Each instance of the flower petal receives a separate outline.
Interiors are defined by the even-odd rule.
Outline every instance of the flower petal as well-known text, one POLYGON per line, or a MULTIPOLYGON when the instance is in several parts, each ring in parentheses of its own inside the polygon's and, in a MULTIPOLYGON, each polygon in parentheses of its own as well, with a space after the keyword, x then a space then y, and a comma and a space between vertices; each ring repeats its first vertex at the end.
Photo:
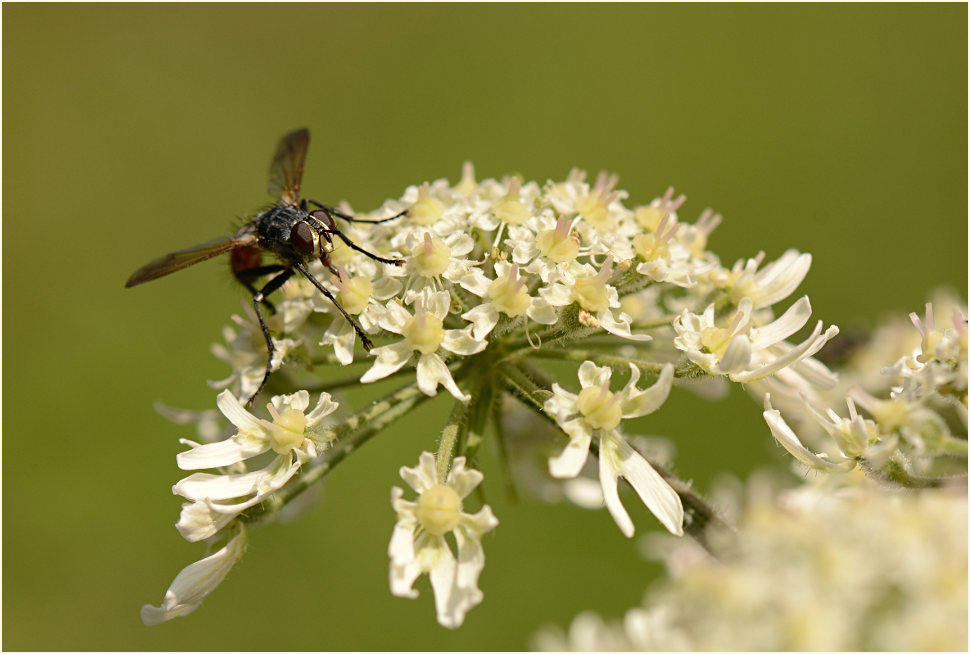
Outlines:
POLYGON ((176 577, 166 592, 164 599, 159 607, 144 605, 141 610, 141 617, 145 625, 150 626, 180 616, 189 614, 197 608, 202 602, 222 581, 237 561, 241 558, 247 542, 246 531, 241 528, 239 533, 222 548, 213 554, 187 566, 176 577))
POLYGON ((637 452, 615 431, 606 436, 607 448, 610 452, 610 463, 618 466, 618 473, 629 482, 648 509, 654 514, 667 530, 676 535, 683 535, 683 507, 679 496, 667 482, 658 474, 644 457, 637 452))
POLYGON ((470 396, 460 390, 443 360, 435 353, 422 354, 417 363, 417 380, 418 386, 422 392, 429 396, 435 396, 437 392, 437 386, 442 385, 457 399, 463 402, 470 400, 470 396))
POLYGON ((459 330, 451 329, 444 331, 444 338, 441 344, 442 348, 453 353, 466 356, 480 352, 487 346, 487 341, 482 337, 474 336, 472 332, 475 327, 472 324, 467 327, 459 330))
POLYGON ((592 433, 587 430, 584 419, 578 418, 559 425, 570 437, 570 441, 559 455, 549 458, 549 471, 552 476, 558 478, 569 478, 576 477, 580 472, 588 457, 592 433))
POLYGON ((361 383, 370 383, 384 378, 400 369, 412 359, 412 351, 405 342, 401 341, 389 345, 376 348, 370 353, 377 357, 373 365, 360 379, 361 383))
POLYGON ((855 461, 848 459, 832 461, 815 454, 803 446, 794 432, 783 419, 779 411, 773 408, 770 402, 770 394, 766 393, 764 400, 765 409, 763 415, 775 439, 791 454, 802 463, 812 468, 825 472, 846 471, 855 467, 855 461))
POLYGON ((217 406, 230 422, 240 431, 251 433, 260 433, 263 429, 259 419, 249 413, 229 390, 225 390, 217 396, 217 406))
POLYGON ((674 366, 668 362, 663 368, 656 382, 649 388, 642 391, 636 388, 635 383, 639 376, 639 371, 633 364, 629 364, 633 372, 630 381, 621 393, 621 405, 624 418, 640 417, 656 411, 666 400, 671 389, 674 371, 674 366))
POLYGON ((265 434, 261 425, 255 434, 250 433, 238 434, 222 441, 199 445, 187 451, 178 453, 176 459, 178 467, 183 470, 195 470, 224 467, 256 456, 270 449, 270 439, 261 437, 265 434))

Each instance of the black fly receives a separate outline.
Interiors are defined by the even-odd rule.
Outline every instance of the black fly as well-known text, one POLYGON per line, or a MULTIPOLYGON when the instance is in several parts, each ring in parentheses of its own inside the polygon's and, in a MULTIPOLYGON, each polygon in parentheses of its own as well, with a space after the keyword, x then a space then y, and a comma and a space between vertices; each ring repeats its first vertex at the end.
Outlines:
POLYGON ((309 139, 308 129, 300 129, 283 136, 270 167, 269 192, 278 199, 276 205, 260 213, 231 236, 227 235, 204 243, 167 254, 152 261, 134 272, 124 286, 130 287, 155 279, 224 253, 230 253, 233 274, 253 295, 253 304, 268 349, 268 358, 263 380, 247 402, 250 406, 266 384, 271 371, 274 345, 260 308, 268 295, 277 290, 297 271, 304 276, 332 302, 354 329, 366 350, 372 349, 372 343, 355 319, 343 309, 330 292, 309 271, 306 264, 317 258, 333 273, 338 274, 330 259, 335 235, 349 247, 377 261, 388 264, 403 265, 404 260, 383 258, 367 251, 357 245, 336 227, 335 217, 351 222, 372 223, 386 222, 403 216, 407 210, 382 220, 362 220, 313 200, 298 198, 309 139), (261 256, 265 250, 271 253, 279 260, 278 264, 262 265, 261 256), (260 277, 270 277, 258 291, 254 284, 260 277), (308 204, 318 208, 308 211, 308 204))

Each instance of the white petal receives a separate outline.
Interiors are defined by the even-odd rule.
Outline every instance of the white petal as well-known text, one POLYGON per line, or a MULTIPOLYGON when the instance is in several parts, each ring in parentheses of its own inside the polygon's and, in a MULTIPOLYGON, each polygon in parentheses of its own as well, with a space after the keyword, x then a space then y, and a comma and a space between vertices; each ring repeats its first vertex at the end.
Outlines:
POLYGON ((581 417, 560 425, 563 430, 570 436, 570 440, 562 452, 557 456, 550 458, 549 463, 549 471, 552 476, 558 478, 571 478, 578 475, 587 459, 591 440, 591 434, 581 417))
POLYGON ((373 282, 373 297, 378 300, 385 301, 397 295, 403 287, 401 281, 392 277, 383 277, 373 282))
POLYGON ((621 404, 624 418, 640 417, 656 411, 666 400, 671 389, 674 371, 674 366, 668 363, 663 368, 656 382, 649 388, 642 391, 636 388, 635 383, 639 376, 639 371, 633 364, 629 364, 633 372, 631 378, 621 395, 621 404))
POLYGON ((487 346, 487 342, 482 338, 478 338, 473 335, 474 326, 470 325, 464 329, 456 330, 452 329, 444 331, 444 338, 442 342, 441 347, 453 353, 466 356, 480 352, 487 346))
POLYGON ((487 336, 494 328, 497 323, 500 315, 491 302, 477 306, 460 316, 472 323, 473 327, 472 333, 474 340, 484 340, 487 336))
POLYGON ((217 475, 205 473, 195 473, 179 481, 172 489, 174 493, 187 499, 200 501, 208 499, 215 501, 226 500, 246 496, 257 491, 261 483, 267 478, 267 473, 261 470, 246 473, 227 475, 217 475))
POLYGON ((469 536, 479 538, 485 533, 495 528, 499 522, 488 505, 484 505, 475 515, 462 514, 461 521, 462 528, 466 531, 469 536))
POLYGON ((479 485, 483 478, 483 474, 479 471, 474 469, 465 470, 465 457, 457 457, 454 461, 451 469, 448 474, 446 483, 456 491, 460 498, 464 499, 479 485))
POLYGON ((766 393, 764 401, 765 407, 763 415, 775 439, 799 461, 810 467, 827 472, 851 470, 855 465, 855 461, 846 459, 835 461, 827 460, 813 453, 803 446, 794 431, 786 424, 779 411, 773 408, 770 403, 770 395, 766 393))
POLYGON ((467 272, 460 280, 459 284, 461 287, 479 297, 484 297, 492 280, 486 277, 483 271, 478 268, 470 268, 467 272))
POLYGON ((356 339, 356 333, 351 324, 345 320, 334 320, 322 337, 320 345, 332 345, 336 357, 341 364, 348 365, 354 361, 354 347, 356 339))
POLYGON ((410 361, 413 351, 402 341, 385 346, 376 348, 370 353, 377 357, 373 365, 360 379, 361 383, 369 383, 383 378, 397 371, 410 361))
POLYGON ((784 340, 803 327, 811 315, 811 306, 807 296, 803 296, 795 303, 780 317, 771 323, 762 327, 755 327, 751 329, 750 337, 753 349, 759 350, 784 340))
POLYGON ((339 404, 333 401, 329 393, 321 393, 317 404, 313 410, 306 414, 307 422, 307 427, 312 427, 319 423, 323 418, 332 413, 338 408, 339 404))
POLYGON ((159 607, 144 605, 141 610, 141 618, 146 626, 154 625, 172 618, 188 614, 195 610, 202 602, 222 581, 234 565, 242 556, 247 541, 245 529, 241 531, 222 548, 213 554, 184 568, 176 577, 166 592, 164 599, 159 607))
POLYGON ((211 510, 206 502, 201 501, 183 503, 179 521, 175 525, 181 536, 189 542, 198 542, 210 538, 232 521, 237 514, 232 514, 225 512, 216 512, 211 510))
POLYGON ((563 492, 567 499, 578 506, 588 509, 596 509, 604 507, 604 499, 602 489, 600 483, 585 477, 577 477, 563 482, 563 492))
POLYGON ((628 340, 639 341, 647 341, 652 340, 652 336, 645 334, 632 334, 630 328, 631 319, 629 315, 621 311, 617 320, 610 310, 605 310, 598 313, 596 317, 603 329, 612 334, 628 340))
POLYGON ((380 326, 385 330, 400 334, 405 323, 411 318, 411 314, 396 300, 392 300, 386 304, 386 311, 380 316, 380 326))
POLYGON ((309 404, 309 392, 305 390, 300 390, 291 394, 274 396, 270 399, 274 408, 280 413, 292 409, 304 413, 309 404))
POLYGON ((411 486, 419 494, 438 483, 435 455, 425 451, 420 454, 418 464, 415 468, 401 467, 399 473, 403 480, 411 486))
POLYGON ((748 368, 751 363, 752 353, 751 341, 746 334, 737 334, 731 340, 720 359, 716 364, 716 369, 719 374, 728 374, 740 372, 748 368))
POLYGON ((552 325, 558 321, 558 311, 544 299, 540 297, 533 297, 526 315, 531 319, 541 324, 552 325))
POLYGON ((468 233, 461 233, 452 241, 449 244, 452 256, 463 256, 474 250, 474 240, 468 233))
POLYGON ((220 410, 232 424, 236 426, 238 430, 251 433, 261 433, 263 428, 259 420, 245 409, 230 391, 226 390, 219 394, 217 398, 217 405, 220 410))
POLYGON ((583 388, 592 387, 600 388, 606 382, 611 379, 612 369, 607 366, 596 366, 593 362, 586 360, 580 366, 578 372, 578 377, 583 388))
POLYGON ((617 481, 619 474, 617 467, 611 464, 610 457, 601 443, 601 449, 599 459, 599 475, 605 504, 612 517, 623 534, 628 537, 632 537, 634 533, 634 526, 632 521, 619 500, 617 481))
POLYGON ((446 291, 440 291, 431 293, 430 289, 425 294, 424 308, 426 312, 434 315, 438 318, 442 320, 446 317, 449 311, 451 303, 451 299, 450 294, 446 291))
POLYGON ((428 396, 436 396, 438 384, 443 386, 457 399, 463 402, 470 400, 470 396, 463 393, 456 384, 443 360, 435 353, 422 354, 417 363, 417 381, 419 389, 428 396))
POLYGON ((637 452, 618 434, 614 432, 607 437, 611 451, 611 462, 619 465, 619 475, 625 478, 634 489, 645 505, 672 534, 683 535, 683 507, 679 496, 653 468, 646 459, 637 452))
POLYGON ((566 422, 569 416, 577 412, 577 404, 578 396, 567 391, 561 387, 557 383, 553 383, 552 387, 553 395, 543 403, 543 410, 556 418, 557 422, 562 423, 566 422))
POLYGON ((550 306, 565 306, 571 304, 573 300, 572 296, 572 292, 570 288, 560 283, 556 282, 539 289, 538 293, 550 306))
POLYGON ((444 539, 439 537, 434 552, 426 552, 427 557, 433 560, 433 564, 430 568, 429 573, 431 583, 435 598, 437 621, 443 626, 449 628, 457 628, 463 622, 464 614, 462 610, 462 598, 456 594, 456 562, 454 556, 445 544, 444 539))
POLYGON ((238 434, 222 441, 200 445, 190 450, 176 454, 176 461, 179 468, 183 470, 194 470, 224 467, 256 456, 266 451, 270 448, 269 438, 263 438, 262 426, 257 434, 238 434))
POLYGON ((812 260, 811 254, 807 253, 800 254, 795 250, 788 250, 776 261, 769 264, 757 274, 757 283, 759 294, 757 308, 769 306, 787 297, 796 289, 807 274, 811 266, 812 260))
POLYGON ((839 330, 837 326, 830 326, 824 334, 820 333, 823 323, 819 321, 814 331, 802 344, 793 348, 784 355, 777 358, 767 364, 749 372, 731 375, 731 379, 742 383, 755 380, 772 374, 802 359, 813 355, 824 346, 826 342, 838 334, 839 330))

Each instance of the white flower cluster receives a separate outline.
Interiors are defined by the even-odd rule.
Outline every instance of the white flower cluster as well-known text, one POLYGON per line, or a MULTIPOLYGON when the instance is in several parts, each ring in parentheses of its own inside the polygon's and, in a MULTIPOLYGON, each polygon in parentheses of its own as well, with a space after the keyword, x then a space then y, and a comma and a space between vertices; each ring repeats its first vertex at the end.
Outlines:
POLYGON ((869 374, 867 368, 845 363, 838 387, 827 388, 804 383, 787 385, 775 380, 752 385, 751 391, 764 394, 764 417, 777 440, 803 464, 821 471, 849 470, 858 465, 880 477, 910 485, 932 485, 945 478, 966 476, 967 450, 967 309, 953 298, 941 294, 938 304, 948 310, 950 325, 936 327, 933 302, 926 305, 925 320, 914 313, 909 316, 916 328, 909 338, 887 336, 902 331, 898 321, 887 324, 849 356, 870 369, 882 369, 882 380, 869 374), (912 350, 902 355, 890 349, 913 341, 912 350), (816 454, 805 443, 828 451, 816 454), (846 406, 847 416, 834 409, 846 406))
POLYGON ((220 474, 194 473, 178 482, 172 492, 190 501, 182 505, 181 517, 176 526, 182 536, 190 542, 210 540, 210 547, 230 539, 219 551, 189 566, 178 575, 168 590, 160 607, 147 605, 142 608, 142 619, 147 624, 153 624, 192 612, 222 580, 242 554, 246 543, 246 530, 236 518, 244 511, 261 503, 286 484, 306 462, 317 456, 317 447, 329 443, 329 433, 317 429, 323 419, 336 410, 337 406, 326 393, 321 395, 316 406, 308 413, 309 393, 301 390, 291 395, 274 397, 267 407, 273 421, 257 418, 244 409, 230 391, 225 391, 216 398, 219 409, 236 428, 235 434, 225 440, 203 444, 182 440, 192 449, 177 455, 177 463, 182 470, 219 469, 220 474), (258 457, 270 459, 262 469, 246 472, 246 461, 258 457))
POLYGON ((551 626, 537 633, 535 649, 551 651, 963 651, 967 648, 967 498, 965 488, 927 491, 918 494, 887 492, 872 482, 834 492, 807 485, 779 498, 759 497, 744 510, 737 533, 720 548, 717 561, 688 539, 670 543, 666 557, 671 577, 648 587, 642 606, 630 609, 620 621, 605 620, 591 611, 578 615, 565 632, 551 626))
MULTIPOLYGON (((469 164, 455 186, 444 180, 412 186, 369 216, 374 220, 403 213, 397 220, 339 223, 343 238, 333 238, 334 250, 308 267, 360 330, 308 280, 292 277, 273 297, 266 321, 275 348, 266 394, 275 392, 264 419, 249 413, 238 402, 258 390, 266 365, 265 341, 253 315, 236 317, 212 352, 232 368, 226 378, 210 385, 224 389, 216 404, 234 429, 225 441, 196 444, 177 458, 181 469, 197 471, 175 485, 174 492, 186 499, 177 528, 188 541, 206 541, 212 554, 182 571, 160 605, 142 610, 147 624, 190 613, 221 580, 246 545, 246 525, 266 521, 374 435, 443 387, 455 401, 435 454, 423 453, 416 469, 402 468, 402 475, 419 497, 407 502, 399 489, 391 495, 397 519, 390 546, 390 584, 393 594, 413 598, 415 577, 430 574, 439 623, 454 629, 483 597, 477 585, 484 561, 482 537, 498 524, 488 506, 468 514, 462 504, 483 476, 473 468, 482 440, 493 435, 504 448, 501 403, 516 400, 559 428, 545 446, 549 470, 557 479, 576 479, 591 450, 597 452, 602 499, 623 534, 631 537, 635 527, 620 501, 618 480, 623 477, 663 526, 674 535, 704 525, 686 517, 681 497, 688 488, 654 466, 623 437, 622 420, 647 416, 663 406, 676 377, 713 378, 786 389, 834 387, 837 378, 813 357, 839 330, 819 321, 808 337, 796 345, 786 340, 807 323, 812 310, 805 296, 777 314, 773 306, 791 296, 807 273, 812 257, 792 250, 766 265, 764 253, 726 268, 706 246, 721 218, 706 210, 693 225, 678 218, 684 199, 669 191, 646 206, 627 207, 614 178, 601 174, 592 185, 576 170, 564 181, 539 184, 515 178, 476 180, 469 164), (392 378, 403 386, 354 413, 343 403, 340 422, 322 422, 338 408, 328 393, 392 378), (575 394, 554 381, 544 364, 551 359, 577 364, 580 389, 575 394), (611 390, 612 374, 630 375, 620 391, 611 390), (374 349, 355 348, 361 332, 374 342, 374 349), (405 262, 400 266, 381 263, 366 253, 405 262), (331 373, 336 366, 348 371, 338 380, 331 373), (320 398, 309 413, 311 394, 320 398)), ((925 376, 943 384, 947 371, 921 355, 906 365, 912 388, 925 388, 925 376)), ((938 338, 929 317, 923 328, 938 357, 960 352, 949 332, 938 338)), ((962 331, 963 380, 966 374, 966 328, 962 331)), ((206 433, 214 433, 211 413, 203 413, 206 433)), ((817 458, 829 465, 842 466, 842 460, 817 458)))

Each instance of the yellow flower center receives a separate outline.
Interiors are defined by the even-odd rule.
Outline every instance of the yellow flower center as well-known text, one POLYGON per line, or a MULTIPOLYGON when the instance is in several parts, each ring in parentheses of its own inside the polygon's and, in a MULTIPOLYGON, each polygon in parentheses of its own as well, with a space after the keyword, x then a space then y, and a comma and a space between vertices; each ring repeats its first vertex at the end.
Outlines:
POLYGON ((426 232, 422 243, 415 245, 411 250, 412 255, 411 262, 417 273, 425 277, 434 277, 440 275, 447 269, 451 255, 451 249, 444 241, 428 232, 426 232))
POLYGON ((577 407, 589 425, 596 429, 612 430, 618 426, 622 417, 622 409, 620 405, 618 396, 608 390, 609 381, 605 381, 602 387, 587 387, 581 390, 577 399, 577 407))
POLYGON ((723 356, 731 340, 732 334, 731 330, 718 327, 707 327, 701 330, 701 342, 711 353, 716 354, 719 358, 723 356))
POLYGON ((426 181, 419 189, 418 199, 415 203, 409 210, 409 215, 414 222, 420 225, 431 225, 440 219, 444 211, 445 207, 444 203, 440 200, 431 196, 429 185, 426 181))
POLYGON ((507 276, 492 281, 486 292, 496 309, 511 317, 517 317, 525 314, 530 305, 530 297, 525 286, 525 279, 518 276, 518 265, 512 265, 507 276))
POLYGON ((432 314, 425 313, 422 300, 418 299, 415 304, 415 314, 405 322, 402 331, 407 346, 413 350, 428 354, 436 352, 444 339, 443 321, 432 314))
POLYGON ((307 420, 305 415, 302 411, 295 409, 286 409, 280 415, 271 403, 268 408, 273 418, 273 422, 267 424, 270 434, 270 440, 271 448, 277 453, 283 455, 300 446, 304 440, 307 420))
POLYGON ((493 208, 493 212, 500 221, 512 224, 519 225, 524 224, 530 215, 528 208, 521 201, 519 195, 520 195, 521 183, 517 178, 513 178, 510 184, 508 194, 496 202, 493 208))
POLYGON ((575 260, 579 251, 579 243, 577 238, 570 233, 570 222, 564 217, 560 217, 555 228, 543 231, 538 234, 536 243, 541 254, 556 263, 563 263, 575 260))
POLYGON ((435 536, 441 536, 455 528, 459 523, 462 506, 461 498, 455 490, 449 486, 438 483, 422 492, 417 501, 416 516, 421 525, 431 534, 435 536))
POLYGON ((656 232, 659 225, 665 214, 663 210, 658 206, 651 205, 637 208, 635 212, 635 219, 643 228, 651 232, 656 232))
POLYGON ((364 277, 350 278, 343 265, 337 265, 340 280, 334 280, 338 288, 337 299, 340 304, 348 313, 357 315, 366 307, 373 292, 373 287, 369 280, 364 277))
POLYGON ((462 172, 462 177, 455 189, 467 197, 471 197, 478 192, 478 185, 475 179, 474 165, 469 160, 463 163, 462 172))
POLYGON ((650 261, 669 258, 669 248, 666 242, 653 233, 636 234, 633 240, 633 244, 636 251, 645 261, 650 261))
POLYGON ((598 192, 584 197, 578 198, 576 202, 576 208, 583 220, 591 225, 599 232, 605 232, 614 228, 614 222, 609 212, 607 198, 598 192))
POLYGON ((607 282, 612 275, 612 269, 613 255, 609 255, 597 275, 578 279, 575 281, 572 291, 574 297, 581 307, 593 313, 597 313, 609 309, 609 296, 607 282))

